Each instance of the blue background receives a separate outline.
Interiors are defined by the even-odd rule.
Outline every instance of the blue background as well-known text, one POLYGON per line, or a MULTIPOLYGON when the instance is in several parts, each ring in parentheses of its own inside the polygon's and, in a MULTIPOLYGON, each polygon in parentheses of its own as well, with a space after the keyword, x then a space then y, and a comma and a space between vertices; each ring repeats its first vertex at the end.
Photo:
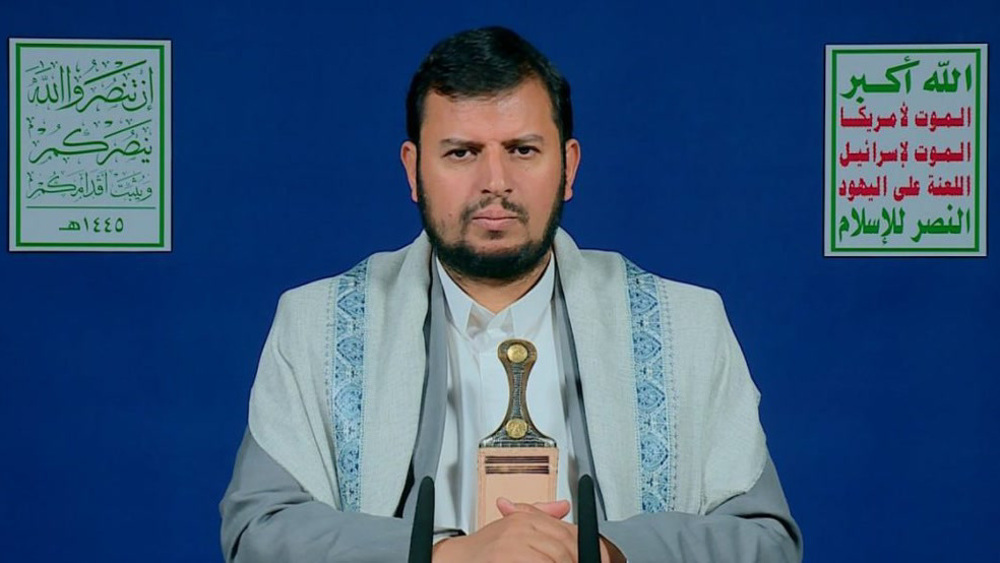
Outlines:
MULTIPOLYGON (((173 252, 166 254, 0 253, 0 432, 4 460, 0 478, 0 558, 4 561, 219 561, 217 509, 246 420, 246 404, 260 350, 280 291, 344 270, 374 250, 402 247, 420 227, 397 156, 404 133, 403 99, 411 74, 432 43, 456 30, 493 23, 512 26, 552 58, 572 83, 583 165, 563 223, 581 246, 621 250, 647 270, 721 291, 763 398, 761 416, 793 511, 806 532, 806 561, 1000 561, 997 512, 1000 268, 996 259, 822 258, 824 44, 1000 42, 1000 6, 995 2, 780 3, 751 7, 704 1, 674 7, 576 2, 443 3, 431 9, 411 3, 189 2, 55 1, 4 3, 0 35, 17 37, 166 38, 173 40, 173 252)), ((992 53, 989 72, 996 77, 999 53, 992 53)), ((988 105, 1000 108, 996 86, 988 105)), ((988 145, 1000 146, 993 126, 988 145)))

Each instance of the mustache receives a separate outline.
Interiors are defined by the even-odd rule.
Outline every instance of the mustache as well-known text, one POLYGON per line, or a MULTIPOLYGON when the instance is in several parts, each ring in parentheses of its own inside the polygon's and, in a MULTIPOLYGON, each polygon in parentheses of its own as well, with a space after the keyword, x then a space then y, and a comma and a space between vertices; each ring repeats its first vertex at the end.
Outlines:
POLYGON ((482 198, 476 203, 464 209, 461 215, 461 220, 463 224, 467 224, 471 221, 474 214, 479 211, 488 207, 497 201, 504 210, 515 214, 519 222, 526 223, 528 219, 528 214, 525 208, 517 204, 502 196, 492 195, 487 195, 482 198))

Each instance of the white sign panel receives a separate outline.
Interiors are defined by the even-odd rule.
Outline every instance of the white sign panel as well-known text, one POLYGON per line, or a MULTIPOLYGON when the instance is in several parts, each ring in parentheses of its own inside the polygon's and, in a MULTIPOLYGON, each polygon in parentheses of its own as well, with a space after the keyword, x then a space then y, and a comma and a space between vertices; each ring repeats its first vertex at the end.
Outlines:
POLYGON ((10 39, 9 51, 10 87, 10 185, 9 250, 14 251, 169 251, 171 247, 170 182, 171 143, 170 72, 170 41, 10 39))
POLYGON ((826 46, 825 229, 825 256, 986 256, 986 193, 987 45, 894 45, 826 46))

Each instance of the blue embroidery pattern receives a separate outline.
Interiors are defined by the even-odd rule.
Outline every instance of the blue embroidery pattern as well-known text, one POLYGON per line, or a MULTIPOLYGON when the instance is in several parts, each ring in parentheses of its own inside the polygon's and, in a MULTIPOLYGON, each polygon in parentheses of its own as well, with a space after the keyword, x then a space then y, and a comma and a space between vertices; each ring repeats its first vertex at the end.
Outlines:
POLYGON ((676 470, 675 449, 675 430, 673 416, 675 402, 672 381, 673 360, 672 335, 668 308, 662 305, 658 282, 655 276, 638 268, 634 263, 625 259, 626 275, 631 321, 633 360, 636 377, 637 423, 642 511, 647 513, 668 511, 674 507, 674 487, 676 470))
POLYGON ((327 401, 332 417, 335 441, 335 463, 342 511, 360 511, 360 467, 363 430, 363 387, 365 332, 365 304, 368 261, 365 260, 340 276, 335 284, 331 284, 331 295, 326 364, 327 401))

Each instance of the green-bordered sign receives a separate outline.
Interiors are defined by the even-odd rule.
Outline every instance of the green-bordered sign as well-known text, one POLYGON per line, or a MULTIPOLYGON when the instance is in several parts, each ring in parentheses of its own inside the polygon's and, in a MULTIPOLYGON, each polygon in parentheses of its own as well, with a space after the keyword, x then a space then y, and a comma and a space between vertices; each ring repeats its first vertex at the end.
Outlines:
POLYGON ((169 251, 171 247, 171 176, 170 41, 9 39, 10 186, 9 247, 10 251, 169 251))
POLYGON ((825 142, 825 209, 824 234, 825 256, 986 256, 986 192, 987 46, 983 44, 961 45, 843 45, 826 47, 825 142))

